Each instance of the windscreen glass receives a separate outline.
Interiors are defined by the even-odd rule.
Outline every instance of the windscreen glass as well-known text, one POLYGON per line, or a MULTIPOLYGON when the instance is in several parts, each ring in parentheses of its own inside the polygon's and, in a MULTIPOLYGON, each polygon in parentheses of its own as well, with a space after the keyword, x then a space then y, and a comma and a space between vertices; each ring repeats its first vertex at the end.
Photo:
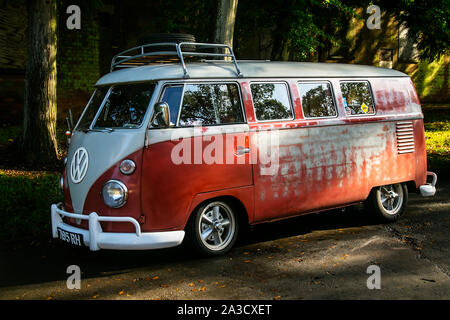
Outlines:
POLYGON ((151 83, 143 83, 141 84, 136 84, 118 85, 113 87, 96 121, 94 128, 138 128, 142 123, 155 87, 155 84, 151 83))
POLYGON ((109 87, 105 87, 103 88, 99 88, 95 91, 78 124, 77 129, 78 130, 83 131, 89 129, 89 128, 99 109, 108 91, 109 87))

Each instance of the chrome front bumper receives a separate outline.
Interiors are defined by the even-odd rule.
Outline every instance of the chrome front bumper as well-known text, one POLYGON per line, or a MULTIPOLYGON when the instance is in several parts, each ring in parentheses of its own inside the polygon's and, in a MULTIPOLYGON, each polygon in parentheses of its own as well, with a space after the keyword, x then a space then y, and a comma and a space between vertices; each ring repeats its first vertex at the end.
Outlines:
POLYGON ((428 183, 419 187, 420 194, 424 197, 430 197, 435 195, 436 190, 435 186, 437 181, 437 176, 435 173, 431 172, 427 172, 427 177, 430 176, 432 176, 432 182, 430 183, 428 183))
POLYGON ((128 217, 113 217, 99 216, 94 211, 88 215, 77 214, 64 211, 61 203, 51 205, 51 216, 52 232, 53 238, 59 238, 58 228, 67 232, 79 234, 83 235, 83 241, 85 246, 89 246, 90 250, 95 251, 102 249, 125 250, 139 250, 156 249, 172 247, 180 245, 184 239, 185 231, 178 231, 156 232, 142 233, 139 223, 134 218, 128 217), (119 233, 103 232, 100 223, 101 221, 108 222, 128 222, 133 224, 135 228, 135 233, 119 233), (83 220, 88 220, 89 226, 88 230, 72 226, 63 222, 63 217, 78 219, 83 220))

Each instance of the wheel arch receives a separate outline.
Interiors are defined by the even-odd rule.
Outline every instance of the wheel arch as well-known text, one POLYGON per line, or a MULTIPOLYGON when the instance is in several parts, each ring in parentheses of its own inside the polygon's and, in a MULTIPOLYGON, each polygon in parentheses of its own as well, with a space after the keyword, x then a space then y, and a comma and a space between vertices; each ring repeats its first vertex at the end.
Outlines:
POLYGON ((236 213, 238 222, 241 226, 245 226, 249 225, 250 221, 248 211, 246 207, 242 201, 237 197, 233 195, 221 195, 217 196, 213 196, 200 200, 202 201, 197 201, 192 205, 185 223, 184 228, 185 230, 191 222, 197 209, 204 204, 209 202, 218 201, 222 201, 228 204, 232 205, 232 207, 236 209, 236 213))

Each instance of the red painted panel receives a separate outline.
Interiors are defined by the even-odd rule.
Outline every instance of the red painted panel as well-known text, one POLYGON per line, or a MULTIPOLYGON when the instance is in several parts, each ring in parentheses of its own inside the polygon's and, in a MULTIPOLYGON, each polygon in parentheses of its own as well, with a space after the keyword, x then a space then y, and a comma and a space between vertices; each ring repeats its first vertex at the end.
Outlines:
MULTIPOLYGON (((141 199, 140 188, 142 169, 142 157, 143 151, 141 149, 136 152, 119 161, 105 172, 92 186, 89 191, 86 198, 83 209, 83 214, 89 214, 94 211, 100 216, 123 216, 132 217, 139 221, 141 214, 141 199), (129 194, 127 203, 122 208, 111 208, 104 204, 101 194, 102 187, 107 181, 112 179, 119 180, 125 184, 128 190, 129 194), (124 159, 130 159, 134 161, 136 165, 136 171, 131 175, 125 175, 120 172, 119 168, 120 164, 124 159)), ((135 232, 134 226, 131 223, 101 222, 102 229, 106 232, 135 232)), ((72 219, 68 219, 72 225, 86 229, 88 229, 88 221, 82 221, 80 226, 72 219)), ((70 206, 68 209, 70 212, 70 206)))
MULTIPOLYGON (((194 164, 194 152, 191 154, 189 163, 175 164, 171 157, 174 149, 182 141, 193 150, 196 146, 200 145, 203 152, 212 141, 202 141, 202 136, 178 141, 168 141, 151 145, 144 150, 142 178, 142 209, 147 218, 145 227, 154 230, 183 229, 191 208, 191 202, 198 194, 252 185, 252 171, 249 161, 249 155, 245 155, 244 164, 227 164, 225 156, 234 153, 235 143, 223 143, 224 148, 222 164, 218 163, 206 164, 194 164)), ((217 135, 213 138, 219 137, 223 135, 217 135)))

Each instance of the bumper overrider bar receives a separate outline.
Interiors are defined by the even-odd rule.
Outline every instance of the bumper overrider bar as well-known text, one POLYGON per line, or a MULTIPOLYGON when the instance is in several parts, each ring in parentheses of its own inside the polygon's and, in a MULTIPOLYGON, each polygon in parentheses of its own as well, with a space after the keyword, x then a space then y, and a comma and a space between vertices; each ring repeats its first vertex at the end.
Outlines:
POLYGON ((143 233, 137 220, 131 217, 121 217, 99 216, 95 211, 87 215, 66 212, 62 208, 62 203, 51 205, 51 214, 52 232, 53 238, 59 238, 58 228, 69 233, 82 235, 82 241, 85 246, 89 246, 90 250, 95 251, 102 249, 125 250, 141 250, 165 248, 172 247, 180 245, 183 240, 185 233, 183 230, 176 231, 154 232, 143 233), (127 222, 133 224, 135 228, 135 233, 121 233, 103 232, 100 222, 127 222), (64 217, 83 220, 87 220, 89 225, 88 230, 72 226, 63 222, 64 217))
POLYGON ((435 185, 436 185, 437 180, 437 176, 435 173, 431 172, 427 172, 427 177, 430 176, 432 177, 432 182, 424 185, 421 185, 419 188, 420 193, 423 197, 427 197, 434 196, 436 191, 435 185))

